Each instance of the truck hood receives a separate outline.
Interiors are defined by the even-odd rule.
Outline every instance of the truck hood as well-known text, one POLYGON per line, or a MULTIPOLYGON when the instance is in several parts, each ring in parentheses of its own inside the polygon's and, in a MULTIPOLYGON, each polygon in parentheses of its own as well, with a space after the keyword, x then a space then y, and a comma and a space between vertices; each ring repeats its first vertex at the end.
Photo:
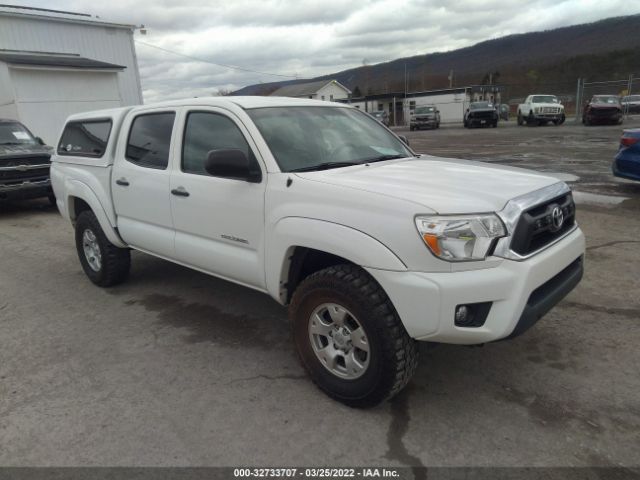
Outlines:
POLYGON ((498 211, 511 199, 559 182, 557 178, 542 175, 536 172, 510 167, 457 159, 445 159, 423 155, 419 158, 397 160, 333 169, 324 171, 297 173, 298 176, 307 180, 321 182, 382 195, 415 203, 441 214, 476 213, 498 211))
POLYGON ((52 152, 51 147, 39 145, 0 145, 0 159, 4 160, 9 159, 13 159, 27 157, 37 157, 50 156, 52 152))

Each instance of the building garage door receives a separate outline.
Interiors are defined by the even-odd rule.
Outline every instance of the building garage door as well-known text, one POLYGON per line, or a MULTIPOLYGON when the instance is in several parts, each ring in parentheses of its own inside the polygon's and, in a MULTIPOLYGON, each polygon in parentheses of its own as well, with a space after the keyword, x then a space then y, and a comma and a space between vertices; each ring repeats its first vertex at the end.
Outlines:
POLYGON ((66 119, 71 114, 95 110, 120 107, 122 103, 119 92, 116 71, 73 70, 38 68, 19 68, 11 67, 10 72, 15 94, 16 105, 19 119, 37 136, 42 137, 47 144, 54 146, 66 119))

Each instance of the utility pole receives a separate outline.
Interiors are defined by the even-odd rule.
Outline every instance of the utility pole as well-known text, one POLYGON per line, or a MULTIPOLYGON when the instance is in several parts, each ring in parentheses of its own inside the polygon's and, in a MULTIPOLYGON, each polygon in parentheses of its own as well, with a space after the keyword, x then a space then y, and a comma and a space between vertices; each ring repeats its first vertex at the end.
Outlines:
POLYGON ((582 79, 578 77, 576 95, 575 101, 576 105, 575 110, 575 117, 574 121, 576 124, 579 123, 580 112, 581 104, 581 87, 582 79))
POLYGON ((403 124, 407 125, 406 124, 406 114, 408 109, 407 106, 407 92, 408 88, 407 69, 407 65, 405 61, 404 68, 405 81, 404 84, 404 90, 403 111, 403 124))
POLYGON ((450 71, 448 78, 449 82, 449 86, 450 90, 452 88, 453 80, 453 70, 450 70, 450 71))

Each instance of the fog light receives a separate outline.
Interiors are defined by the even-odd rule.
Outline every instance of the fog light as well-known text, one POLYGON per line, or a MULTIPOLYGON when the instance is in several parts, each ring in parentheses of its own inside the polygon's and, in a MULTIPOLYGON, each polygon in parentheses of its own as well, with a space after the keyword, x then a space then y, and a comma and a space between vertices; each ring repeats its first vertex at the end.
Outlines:
POLYGON ((469 308, 465 305, 460 305, 456 308, 455 315, 455 323, 456 325, 467 324, 469 315, 469 308))
POLYGON ((478 327, 483 326, 491 308, 493 302, 480 302, 482 303, 465 304, 456 306, 454 316, 454 325, 460 327, 478 327))

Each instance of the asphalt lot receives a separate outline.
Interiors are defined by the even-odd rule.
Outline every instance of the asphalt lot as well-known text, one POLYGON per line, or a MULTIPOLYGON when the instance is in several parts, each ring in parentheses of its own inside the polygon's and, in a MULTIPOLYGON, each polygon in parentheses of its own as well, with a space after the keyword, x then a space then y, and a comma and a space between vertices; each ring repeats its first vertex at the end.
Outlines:
POLYGON ((622 128, 577 126, 515 127, 513 121, 493 129, 442 128, 437 131, 406 132, 415 150, 436 155, 500 162, 559 174, 572 182, 578 203, 578 219, 587 237, 588 247, 585 279, 575 291, 531 330, 518 339, 477 348, 442 346, 432 349, 422 346, 419 370, 407 390, 391 402, 370 411, 352 410, 328 399, 306 378, 293 353, 285 310, 265 295, 135 252, 129 283, 103 291, 87 281, 76 258, 71 227, 44 200, 0 207, 0 466, 161 465, 186 466, 247 465, 404 466, 640 466, 640 348, 640 257, 640 185, 612 178, 609 168, 622 128))

